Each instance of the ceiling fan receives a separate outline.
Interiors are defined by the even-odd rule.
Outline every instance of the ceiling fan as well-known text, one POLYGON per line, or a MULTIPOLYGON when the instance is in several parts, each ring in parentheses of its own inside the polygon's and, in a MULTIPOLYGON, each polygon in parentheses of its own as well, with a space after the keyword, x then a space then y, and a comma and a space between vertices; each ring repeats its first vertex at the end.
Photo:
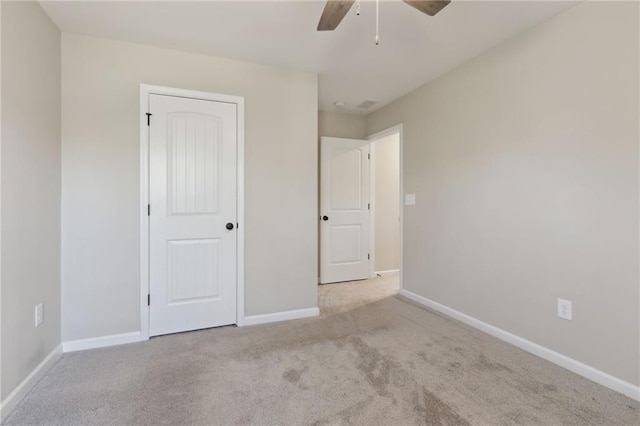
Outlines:
MULTIPOLYGON (((330 31, 335 30, 345 16, 351 8, 355 0, 327 0, 326 4, 320 19, 317 29, 319 31, 330 31)), ((407 4, 432 17, 449 4, 451 0, 402 0, 407 4)))

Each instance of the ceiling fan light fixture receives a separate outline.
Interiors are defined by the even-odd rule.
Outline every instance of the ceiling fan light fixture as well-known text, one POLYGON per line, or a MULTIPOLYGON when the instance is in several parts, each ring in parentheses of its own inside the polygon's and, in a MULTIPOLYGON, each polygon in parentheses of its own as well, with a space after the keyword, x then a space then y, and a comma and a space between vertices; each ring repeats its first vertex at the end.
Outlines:
MULTIPOLYGON (((349 11, 356 0, 327 0, 317 27, 317 31, 334 31, 349 11)), ((432 16, 436 15, 441 10, 451 2, 451 0, 401 0, 405 3, 425 14, 432 16)), ((360 15, 360 1, 357 1, 356 15, 360 15)), ((379 0, 376 0, 376 22, 378 18, 378 4, 379 0)))

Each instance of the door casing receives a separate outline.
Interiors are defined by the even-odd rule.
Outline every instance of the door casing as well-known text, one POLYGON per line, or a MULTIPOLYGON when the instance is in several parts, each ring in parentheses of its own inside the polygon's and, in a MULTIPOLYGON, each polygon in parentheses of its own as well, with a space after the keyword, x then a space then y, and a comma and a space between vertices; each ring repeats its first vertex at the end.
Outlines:
MULTIPOLYGON (((366 138, 370 143, 370 150, 372 158, 375 156, 374 141, 384 138, 393 134, 398 134, 399 138, 399 196, 400 232, 399 246, 400 251, 399 268, 399 289, 403 290, 403 251, 404 207, 403 170, 403 125, 401 123, 371 135, 366 138)), ((376 278, 375 263, 375 215, 376 211, 375 192, 375 166, 373 161, 370 166, 370 198, 372 206, 370 213, 372 226, 370 228, 371 232, 370 237, 370 250, 371 254, 370 273, 371 278, 376 278)))
POLYGON ((149 276, 149 218, 148 214, 149 196, 149 132, 147 112, 149 111, 149 96, 154 94, 220 102, 231 103, 237 105, 237 257, 237 295, 236 322, 237 326, 243 326, 245 321, 244 272, 244 141, 244 98, 242 97, 141 84, 140 90, 140 251, 140 340, 149 340, 149 317, 150 311, 147 301, 150 287, 149 276))

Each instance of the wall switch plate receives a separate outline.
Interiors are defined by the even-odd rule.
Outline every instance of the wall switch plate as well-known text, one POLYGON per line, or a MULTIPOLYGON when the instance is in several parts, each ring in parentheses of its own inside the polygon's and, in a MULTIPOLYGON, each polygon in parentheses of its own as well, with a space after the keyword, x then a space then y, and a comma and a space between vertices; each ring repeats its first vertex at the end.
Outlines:
POLYGON ((37 327, 43 323, 43 303, 39 303, 35 308, 35 327, 37 327))
POLYGON ((557 314, 560 318, 568 320, 572 320, 572 302, 567 300, 562 299, 558 299, 557 302, 557 314))
POLYGON ((405 194, 405 205, 415 205, 416 203, 416 198, 415 194, 405 194))

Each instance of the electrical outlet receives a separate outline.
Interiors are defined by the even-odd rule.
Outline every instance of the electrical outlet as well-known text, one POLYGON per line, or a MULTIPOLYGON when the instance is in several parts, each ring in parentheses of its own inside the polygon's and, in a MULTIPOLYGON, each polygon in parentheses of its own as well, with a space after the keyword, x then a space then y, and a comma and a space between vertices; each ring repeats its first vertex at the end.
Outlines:
POLYGON ((43 316, 43 303, 39 303, 35 308, 35 327, 37 327, 42 324, 44 319, 43 316))
POLYGON ((558 317, 568 320, 572 320, 572 302, 567 300, 562 299, 558 299, 557 302, 557 313, 558 317))

